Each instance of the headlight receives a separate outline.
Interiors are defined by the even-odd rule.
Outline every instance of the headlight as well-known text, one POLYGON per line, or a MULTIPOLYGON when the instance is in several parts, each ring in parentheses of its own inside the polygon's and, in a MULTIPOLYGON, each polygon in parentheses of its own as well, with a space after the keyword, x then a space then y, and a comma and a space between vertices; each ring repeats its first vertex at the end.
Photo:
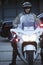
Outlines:
POLYGON ((36 39, 36 35, 35 34, 31 36, 30 39, 31 41, 35 41, 36 39))
POLYGON ((35 34, 31 36, 25 35, 23 35, 22 38, 24 41, 35 41, 36 39, 36 35, 35 34))
POLYGON ((28 41, 29 40, 29 36, 25 35, 23 35, 22 38, 24 41, 28 41))

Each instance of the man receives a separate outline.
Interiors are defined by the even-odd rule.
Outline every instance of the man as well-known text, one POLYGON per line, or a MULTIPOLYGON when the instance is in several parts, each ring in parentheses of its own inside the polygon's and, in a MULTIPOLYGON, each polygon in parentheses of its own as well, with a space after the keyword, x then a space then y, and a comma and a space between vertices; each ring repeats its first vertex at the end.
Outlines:
MULTIPOLYGON (((27 21, 31 21, 31 22, 33 21, 35 22, 38 21, 38 19, 36 19, 36 15, 32 13, 31 13, 31 7, 33 6, 31 4, 30 2, 25 2, 25 3, 23 3, 22 7, 23 7, 24 10, 24 12, 21 13, 15 18, 15 20, 13 21, 13 25, 14 27, 21 27, 22 28, 22 21, 24 21, 24 24, 27 19, 27 21), (26 20, 25 19, 26 19, 26 20), (24 20, 25 20, 25 21, 24 20), (19 24, 19 25, 18 25, 19 24)), ((17 54, 18 54, 17 47, 16 43, 12 43, 12 47, 13 47, 13 57, 12 57, 12 63, 10 65, 16 65, 16 57, 17 57, 17 54)))

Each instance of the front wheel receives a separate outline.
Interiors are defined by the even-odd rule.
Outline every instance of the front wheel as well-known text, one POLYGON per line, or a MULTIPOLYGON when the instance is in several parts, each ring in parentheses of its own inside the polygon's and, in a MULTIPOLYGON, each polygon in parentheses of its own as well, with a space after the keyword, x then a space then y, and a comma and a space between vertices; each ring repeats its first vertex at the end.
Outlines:
POLYGON ((33 64, 34 52, 32 51, 26 51, 26 60, 27 60, 29 65, 33 65, 33 64))

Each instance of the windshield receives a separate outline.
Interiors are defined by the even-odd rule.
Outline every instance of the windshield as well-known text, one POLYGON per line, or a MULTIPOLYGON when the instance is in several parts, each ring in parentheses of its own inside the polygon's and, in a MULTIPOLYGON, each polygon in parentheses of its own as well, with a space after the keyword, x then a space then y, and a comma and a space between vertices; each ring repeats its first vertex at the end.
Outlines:
POLYGON ((26 27, 34 27, 34 22, 26 22, 21 24, 23 25, 21 26, 26 27))
POLYGON ((23 30, 25 26, 26 27, 30 28, 31 26, 31 29, 35 29, 34 22, 27 22, 29 23, 26 22, 24 23, 22 23, 22 28, 23 30))

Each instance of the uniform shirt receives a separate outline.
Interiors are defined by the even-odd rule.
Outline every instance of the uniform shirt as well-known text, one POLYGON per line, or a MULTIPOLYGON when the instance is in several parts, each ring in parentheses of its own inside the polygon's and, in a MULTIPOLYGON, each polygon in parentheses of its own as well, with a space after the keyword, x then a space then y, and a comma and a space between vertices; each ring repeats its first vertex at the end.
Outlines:
MULTIPOLYGON (((26 24, 28 26, 27 24, 30 24, 31 26, 30 22, 35 22, 36 23, 40 20, 36 17, 36 15, 32 13, 26 14, 23 12, 21 13, 17 16, 13 22, 13 26, 16 27, 18 26, 22 28, 22 23, 26 24)), ((38 25, 34 25, 36 26, 38 25)))

